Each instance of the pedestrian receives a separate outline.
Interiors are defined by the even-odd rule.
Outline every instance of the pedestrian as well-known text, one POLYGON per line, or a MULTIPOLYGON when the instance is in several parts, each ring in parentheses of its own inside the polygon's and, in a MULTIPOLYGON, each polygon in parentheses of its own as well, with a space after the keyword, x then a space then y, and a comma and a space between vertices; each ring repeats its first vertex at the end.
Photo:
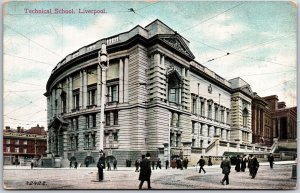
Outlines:
POLYGON ((253 161, 253 156, 251 153, 248 157, 248 164, 249 172, 249 176, 252 176, 253 174, 252 169, 253 169, 252 165, 253 161))
POLYGON ((101 149, 100 151, 100 157, 97 164, 98 171, 99 181, 103 181, 104 178, 103 169, 105 169, 105 155, 103 151, 101 149))
POLYGON ((77 169, 78 164, 76 160, 74 164, 75 169, 77 169))
POLYGON ((72 165, 72 161, 70 161, 70 168, 72 168, 73 164, 72 165))
POLYGON ((155 161, 150 162, 152 163, 152 170, 154 170, 155 165, 155 161))
POLYGON ((243 155, 243 158, 241 160, 241 172, 245 172, 246 167, 247 159, 246 155, 243 155))
POLYGON ((126 167, 128 167, 129 163, 128 165, 129 160, 127 158, 126 161, 126 167))
POLYGON ((31 169, 33 169, 34 165, 34 160, 32 158, 31 163, 31 169))
POLYGON ((257 173, 259 167, 259 163, 256 157, 254 155, 253 158, 251 160, 251 165, 250 163, 251 171, 251 175, 252 177, 250 178, 254 179, 257 173))
POLYGON ((236 164, 235 168, 236 172, 240 172, 241 168, 241 162, 240 155, 237 155, 236 160, 236 164))
POLYGON ((132 160, 130 159, 128 163, 129 164, 128 167, 131 167, 132 160))
POLYGON ((161 162, 160 158, 158 158, 156 166, 156 170, 157 168, 161 169, 161 162))
POLYGON ((19 161, 17 157, 15 160, 15 163, 16 167, 19 165, 19 161))
POLYGON ((223 179, 219 182, 223 185, 224 185, 224 181, 226 181, 226 185, 230 184, 229 183, 229 175, 231 167, 231 164, 227 155, 224 160, 221 163, 222 172, 224 175, 223 179))
POLYGON ((271 170, 273 167, 274 158, 272 153, 270 153, 268 157, 268 160, 271 170))
POLYGON ((212 160, 211 156, 209 156, 208 161, 208 166, 212 166, 212 160))
POLYGON ((175 158, 174 157, 171 161, 171 166, 173 169, 178 166, 177 165, 175 158))
POLYGON ((108 159, 107 164, 107 171, 110 171, 111 169, 110 163, 108 159))
POLYGON ((89 160, 87 158, 85 162, 86 167, 88 167, 89 163, 89 160))
POLYGON ((203 170, 205 175, 206 172, 203 167, 204 167, 205 163, 205 161, 202 155, 200 159, 197 163, 197 165, 198 163, 200 167, 199 172, 200 174, 202 169, 203 170))
POLYGON ((114 170, 117 170, 117 161, 118 160, 114 159, 113 164, 114 170))
POLYGON ((142 159, 142 160, 140 164, 140 168, 139 181, 140 179, 139 189, 143 189, 142 188, 144 181, 147 181, 148 189, 151 189, 150 181, 151 173, 151 168, 150 153, 147 153, 146 156, 146 158, 142 159))
POLYGON ((188 160, 187 157, 183 159, 183 165, 186 170, 188 165, 188 160))
POLYGON ((140 162, 141 162, 140 159, 137 159, 135 162, 136 169, 135 172, 139 172, 140 162))
POLYGON ((165 167, 167 170, 169 166, 169 162, 168 158, 165 162, 165 167))

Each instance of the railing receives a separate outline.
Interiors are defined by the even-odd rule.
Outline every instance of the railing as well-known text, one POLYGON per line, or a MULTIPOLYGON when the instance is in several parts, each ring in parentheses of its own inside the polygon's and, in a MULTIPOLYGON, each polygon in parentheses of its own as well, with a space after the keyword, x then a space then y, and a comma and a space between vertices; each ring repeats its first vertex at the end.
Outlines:
POLYGON ((214 141, 205 149, 205 153, 206 153, 212 149, 214 147, 215 147, 216 140, 214 141))

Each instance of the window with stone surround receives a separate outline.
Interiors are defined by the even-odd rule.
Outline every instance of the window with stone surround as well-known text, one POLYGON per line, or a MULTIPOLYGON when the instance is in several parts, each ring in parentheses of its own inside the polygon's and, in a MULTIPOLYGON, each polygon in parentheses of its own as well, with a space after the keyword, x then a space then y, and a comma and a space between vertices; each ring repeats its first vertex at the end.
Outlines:
POLYGON ((86 120, 86 128, 89 128, 90 127, 89 120, 90 122, 89 118, 89 115, 87 115, 85 116, 86 120))
POLYGON ((195 128, 196 122, 194 121, 192 121, 192 133, 195 133, 195 128))
POLYGON ((118 84, 114 84, 107 87, 108 92, 107 101, 108 102, 118 102, 118 84))
POLYGON ((192 112, 193 114, 197 114, 197 100, 198 99, 194 98, 192 100, 192 112))
POLYGON ((212 105, 210 104, 208 104, 208 118, 211 119, 212 119, 212 105))
POLYGON ((178 103, 180 103, 179 98, 179 96, 180 92, 179 94, 180 83, 180 79, 179 75, 175 72, 170 75, 169 74, 168 83, 168 96, 169 94, 168 98, 169 102, 178 103))
POLYGON ((224 123, 224 110, 221 110, 221 122, 224 123))
POLYGON ((113 117, 114 123, 113 121, 114 125, 118 125, 118 111, 114 111, 113 113, 113 117))
POLYGON ((66 92, 64 91, 62 91, 61 96, 61 111, 62 113, 66 113, 67 98, 66 92))
POLYGON ((215 107, 215 121, 219 121, 219 115, 218 117, 219 113, 219 108, 217 107, 215 107))
POLYGON ((243 126, 246 127, 248 126, 248 121, 249 113, 247 109, 248 108, 244 108, 243 113, 243 126))
POLYGON ((205 101, 201 102, 200 113, 201 116, 205 116, 204 102, 205 101))
POLYGON ((92 126, 95 127, 96 127, 96 123, 97 117, 96 115, 98 114, 92 114, 92 126))
POLYGON ((105 124, 106 126, 110 126, 110 112, 105 112, 105 124))
POLYGON ((88 106, 91 106, 96 105, 96 101, 97 85, 95 84, 91 85, 89 85, 88 88, 88 106))
POLYGON ((89 135, 85 135, 84 140, 84 147, 85 149, 89 149, 90 147, 90 142, 89 135))
POLYGON ((75 110, 79 110, 79 102, 80 96, 79 89, 75 89, 77 90, 73 90, 73 109, 75 110))
POLYGON ((226 113, 226 123, 229 124, 230 124, 230 112, 228 110, 226 113))

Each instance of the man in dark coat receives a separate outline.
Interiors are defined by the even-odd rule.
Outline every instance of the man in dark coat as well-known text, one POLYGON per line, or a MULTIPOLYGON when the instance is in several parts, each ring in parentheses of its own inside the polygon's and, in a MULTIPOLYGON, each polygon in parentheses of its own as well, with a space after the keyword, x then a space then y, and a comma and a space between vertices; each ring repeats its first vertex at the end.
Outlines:
POLYGON ((270 165, 271 170, 273 167, 274 158, 272 153, 270 153, 268 157, 268 161, 270 165))
POLYGON ((247 160, 246 156, 245 154, 241 160, 241 172, 245 172, 247 160))
POLYGON ((169 166, 169 162, 168 158, 165 162, 165 167, 167 170, 169 166))
POLYGON ((200 174, 202 169, 203 170, 205 174, 206 172, 203 167, 205 165, 205 161, 202 155, 200 159, 197 163, 197 165, 198 163, 200 167, 199 172, 200 174))
POLYGON ((187 157, 183 159, 183 165, 186 170, 188 165, 188 160, 187 157))
POLYGON ((75 169, 77 169, 78 163, 79 162, 75 161, 74 166, 75 169))
POLYGON ((236 160, 236 164, 235 168, 236 172, 240 172, 241 168, 241 162, 240 155, 237 155, 236 160))
POLYGON ((151 166, 150 155, 148 152, 146 155, 146 158, 142 159, 141 163, 140 164, 140 168, 139 181, 140 179, 139 189, 143 189, 142 188, 144 181, 147 181, 148 187, 148 189, 151 189, 150 181, 151 173, 151 166))
POLYGON ((256 157, 254 156, 251 160, 251 164, 250 165, 251 169, 251 173, 252 179, 254 179, 257 173, 259 167, 259 163, 256 157))
POLYGON ((101 149, 100 152, 100 157, 97 164, 99 179, 99 181, 103 181, 103 170, 105 167, 105 155, 103 151, 101 149))
POLYGON ((117 160, 116 158, 113 162, 113 165, 115 171, 117 168, 117 160))
POLYGON ((150 162, 152 163, 152 170, 154 170, 155 165, 155 161, 150 162))
POLYGON ((157 168, 161 169, 161 162, 160 158, 158 158, 156 166, 156 170, 157 168))
POLYGON ((223 185, 224 185, 224 181, 226 181, 226 185, 230 184, 229 183, 229 175, 231 167, 231 164, 229 159, 226 155, 226 157, 221 163, 220 167, 222 168, 222 172, 224 175, 223 179, 219 182, 223 185))

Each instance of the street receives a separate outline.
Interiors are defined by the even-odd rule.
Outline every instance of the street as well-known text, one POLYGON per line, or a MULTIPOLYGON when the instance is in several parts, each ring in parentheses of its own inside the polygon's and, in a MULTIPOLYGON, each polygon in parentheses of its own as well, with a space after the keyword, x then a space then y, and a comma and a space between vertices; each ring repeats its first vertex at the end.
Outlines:
MULTIPOLYGON (((277 190, 284 189, 296 189, 297 180, 292 178, 292 162, 275 162, 273 169, 270 169, 268 163, 261 163, 256 178, 252 180, 249 174, 248 169, 244 172, 236 172, 233 165, 229 177, 230 185, 221 185, 220 180, 224 178, 219 165, 205 166, 206 174, 198 173, 199 166, 196 168, 191 166, 186 170, 173 169, 169 168, 167 170, 164 168, 152 171, 151 182, 152 189, 181 189, 183 190, 192 189, 267 189, 277 190)), ((4 166, 3 175, 3 183, 5 189, 138 189, 138 180, 139 172, 135 172, 135 167, 121 167, 114 171, 104 171, 104 182, 96 182, 97 167, 82 167, 77 169, 71 168, 36 168, 32 169, 26 166, 4 166)), ((148 187, 146 181, 143 186, 143 190, 148 187)))

